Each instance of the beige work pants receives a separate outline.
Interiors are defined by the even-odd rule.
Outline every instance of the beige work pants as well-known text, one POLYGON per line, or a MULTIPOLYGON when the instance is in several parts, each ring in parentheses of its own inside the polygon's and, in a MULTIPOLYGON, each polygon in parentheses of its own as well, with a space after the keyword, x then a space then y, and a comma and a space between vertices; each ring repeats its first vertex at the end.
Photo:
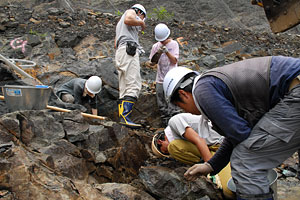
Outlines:
POLYGON ((126 53, 126 45, 122 45, 124 46, 119 47, 116 52, 115 59, 116 68, 118 72, 119 84, 119 97, 120 99, 124 97, 125 96, 129 96, 138 98, 141 88, 141 80, 140 69, 139 54, 140 53, 136 52, 135 56, 131 56, 126 53))

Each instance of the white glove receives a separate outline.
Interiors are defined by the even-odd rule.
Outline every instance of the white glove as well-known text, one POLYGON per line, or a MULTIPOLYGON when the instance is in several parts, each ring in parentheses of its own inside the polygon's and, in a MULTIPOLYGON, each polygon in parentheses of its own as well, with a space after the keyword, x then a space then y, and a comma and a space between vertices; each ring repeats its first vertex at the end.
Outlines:
POLYGON ((146 54, 145 53, 145 52, 142 48, 140 51, 140 55, 146 54))
POLYGON ((165 46, 163 46, 162 49, 163 53, 167 53, 168 52, 168 48, 165 46))
POLYGON ((202 175, 206 175, 212 172, 213 170, 213 169, 209 163, 205 162, 204 164, 196 164, 191 167, 186 171, 184 175, 187 180, 192 181, 196 180, 198 176, 202 175))
POLYGON ((157 53, 161 53, 159 54, 163 53, 167 53, 168 51, 167 47, 166 46, 162 46, 162 48, 161 46, 157 52, 157 53))

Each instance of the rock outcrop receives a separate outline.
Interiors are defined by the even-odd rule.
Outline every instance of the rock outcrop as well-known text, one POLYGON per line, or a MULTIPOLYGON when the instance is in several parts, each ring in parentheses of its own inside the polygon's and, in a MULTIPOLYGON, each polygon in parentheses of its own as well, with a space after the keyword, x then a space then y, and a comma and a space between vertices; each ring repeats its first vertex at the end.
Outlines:
MULTIPOLYGON (((177 40, 180 46, 179 64, 201 72, 214 67, 257 56, 281 55, 299 57, 300 53, 297 28, 286 33, 272 34, 261 8, 253 6, 246 0, 233 3, 229 0, 199 1, 195 4, 190 1, 138 1, 146 6, 149 14, 146 24, 147 28, 144 34, 140 36, 140 42, 146 52, 141 58, 142 92, 133 112, 133 120, 144 124, 140 131, 128 129, 119 125, 117 108, 118 90, 117 73, 114 66, 114 45, 115 27, 122 12, 136 2, 129 1, 109 1, 91 0, 87 1, 67 0, 27 1, 19 0, 0 0, 0 40, 1 54, 8 58, 31 60, 37 65, 28 67, 20 66, 27 72, 55 90, 59 85, 75 77, 85 78, 94 75, 100 75, 103 81, 103 89, 100 94, 99 115, 107 117, 107 120, 92 121, 83 117, 80 113, 86 110, 81 106, 61 103, 53 93, 50 98, 49 105, 70 109, 71 113, 61 113, 48 110, 10 112, 5 101, 0 101, 0 195, 5 199, 146 199, 222 199, 222 193, 208 178, 202 177, 194 182, 187 182, 183 177, 183 172, 189 167, 170 159, 158 159, 152 154, 150 143, 155 132, 163 128, 156 103, 155 90, 155 82, 156 68, 148 65, 149 55, 154 39, 153 30, 156 24, 163 21, 170 27, 173 39, 177 40), (152 10, 164 6, 169 13, 174 13, 174 17, 167 19, 158 19, 152 10)), ((299 190, 298 158, 296 154, 276 169, 279 173, 278 196, 288 199, 287 191, 291 189, 295 191, 299 190)), ((0 85, 11 84, 22 85, 26 84, 20 75, 0 61, 0 85)))

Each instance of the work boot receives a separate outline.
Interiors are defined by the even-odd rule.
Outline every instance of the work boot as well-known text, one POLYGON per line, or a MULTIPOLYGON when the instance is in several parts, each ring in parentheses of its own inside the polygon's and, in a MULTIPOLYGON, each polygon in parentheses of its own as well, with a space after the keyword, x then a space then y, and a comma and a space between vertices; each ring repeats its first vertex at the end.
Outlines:
POLYGON ((141 128, 142 126, 131 121, 130 119, 130 115, 131 115, 135 100, 135 98, 126 96, 125 95, 124 99, 120 99, 119 102, 118 106, 119 110, 119 117, 120 121, 119 123, 126 126, 127 127, 135 129, 141 128))

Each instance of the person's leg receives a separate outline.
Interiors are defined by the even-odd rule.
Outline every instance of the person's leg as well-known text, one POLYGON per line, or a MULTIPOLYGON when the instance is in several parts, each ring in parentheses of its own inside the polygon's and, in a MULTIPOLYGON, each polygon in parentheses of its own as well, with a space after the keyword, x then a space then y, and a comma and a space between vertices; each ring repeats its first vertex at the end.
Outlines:
POLYGON ((167 126, 169 118, 168 115, 168 108, 167 104, 165 100, 163 88, 163 84, 159 83, 156 83, 156 95, 157 105, 159 109, 161 118, 164 126, 167 126))
POLYGON ((138 98, 141 88, 141 80, 140 69, 139 54, 137 53, 136 52, 135 56, 131 56, 126 53, 126 47, 121 46, 117 51, 116 54, 116 66, 118 71, 119 83, 119 96, 121 100, 124 96, 130 96, 136 98, 138 98))
POLYGON ((177 140, 173 140, 168 146, 168 150, 171 156, 172 157, 177 160, 186 164, 193 164, 198 163, 201 161, 202 161, 200 152, 194 144, 188 141, 180 139, 175 139, 177 140))
POLYGON ((300 145, 300 87, 297 87, 272 109, 262 117, 260 121, 256 124, 248 138, 234 148, 231 158, 231 162, 232 176, 237 189, 237 196, 241 199, 272 199, 272 191, 269 190, 269 182, 267 177, 268 171, 276 167, 298 150, 300 145))
POLYGON ((141 128, 141 124, 136 124, 130 120, 130 116, 132 112, 133 107, 139 95, 141 88, 140 66, 139 59, 139 55, 137 52, 135 56, 131 56, 126 53, 126 45, 118 49, 116 53, 116 66, 118 71, 119 83, 119 95, 120 99, 119 100, 118 105, 120 124, 124 125, 131 128, 141 128))
POLYGON ((161 114, 161 118, 162 118, 164 124, 167 125, 170 118, 175 115, 180 113, 180 108, 171 103, 169 103, 165 100, 165 96, 163 88, 163 84, 161 83, 156 83, 156 92, 157 104, 161 114))
POLYGON ((126 87, 126 83, 125 79, 126 71, 129 65, 129 61, 127 58, 128 56, 126 52, 126 45, 119 47, 116 52, 115 58, 115 62, 116 68, 118 72, 119 88, 119 97, 120 99, 124 97, 125 95, 126 87))

